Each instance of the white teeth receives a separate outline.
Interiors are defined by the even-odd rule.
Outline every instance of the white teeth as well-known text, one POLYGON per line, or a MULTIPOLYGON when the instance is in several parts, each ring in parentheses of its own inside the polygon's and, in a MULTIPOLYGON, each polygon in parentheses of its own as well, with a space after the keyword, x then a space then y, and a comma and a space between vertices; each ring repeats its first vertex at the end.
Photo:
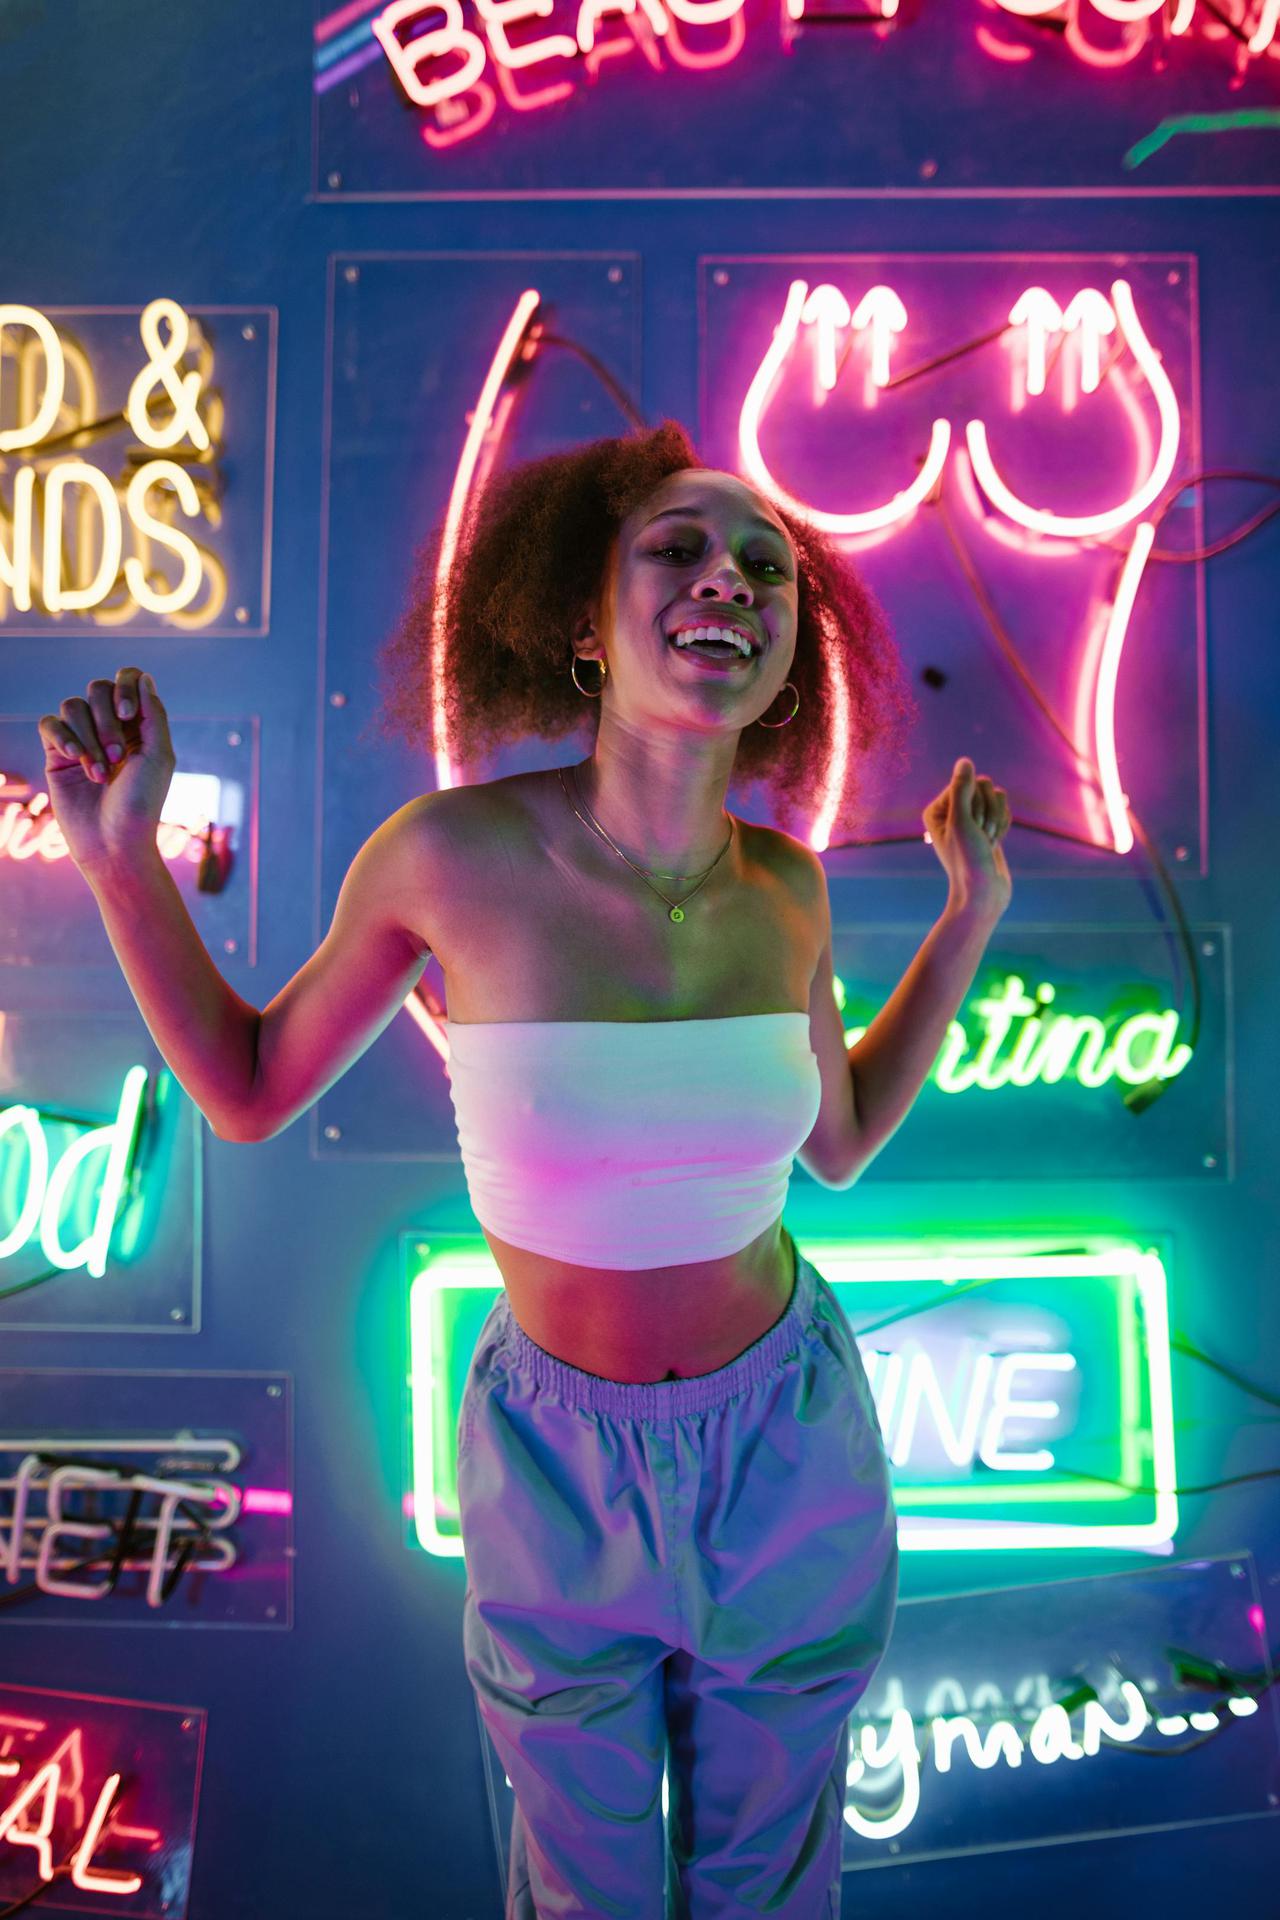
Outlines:
POLYGON ((699 627, 680 631, 674 637, 673 643, 678 647, 688 646, 696 641, 715 640, 727 641, 735 644, 744 656, 750 655, 752 651, 751 643, 740 632, 720 627, 699 627))

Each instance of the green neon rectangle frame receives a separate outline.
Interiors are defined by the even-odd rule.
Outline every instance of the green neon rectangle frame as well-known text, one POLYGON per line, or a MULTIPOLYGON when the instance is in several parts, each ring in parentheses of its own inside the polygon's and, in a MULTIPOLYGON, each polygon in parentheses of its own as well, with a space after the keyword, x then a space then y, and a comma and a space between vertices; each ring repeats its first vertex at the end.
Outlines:
MULTIPOLYGON (((1100 1235, 1090 1242, 1076 1232, 1065 1246, 1049 1235, 962 1242, 873 1242, 815 1235, 796 1242, 832 1286, 856 1330, 862 1351, 879 1324, 946 1304, 947 1292, 1000 1284, 1053 1290, 1060 1313, 1064 1288, 1075 1282, 1093 1296, 1093 1311, 1110 1315, 1099 1336, 1114 1377, 1115 1472, 1109 1477, 1067 1473, 992 1490, 922 1482, 895 1487, 901 1551, 1009 1551, 1046 1548, 1164 1550, 1175 1538, 1178 1515, 1166 1267, 1158 1248, 1100 1235), (989 1517, 985 1509, 1024 1507, 1033 1501, 1112 1509, 1107 1520, 1026 1520, 1015 1513, 989 1517), (873 1297, 879 1302, 887 1292, 901 1307, 858 1330, 873 1297), (974 1510, 959 1518, 926 1511, 963 1502, 974 1510), (1133 1491, 1149 1473, 1149 1491, 1133 1491)), ((401 1235, 401 1264, 406 1290, 408 1364, 405 1383, 405 1517, 407 1542, 443 1558, 463 1556, 457 1501, 456 1436, 462 1390, 480 1327, 501 1289, 492 1255, 478 1232, 401 1235)))

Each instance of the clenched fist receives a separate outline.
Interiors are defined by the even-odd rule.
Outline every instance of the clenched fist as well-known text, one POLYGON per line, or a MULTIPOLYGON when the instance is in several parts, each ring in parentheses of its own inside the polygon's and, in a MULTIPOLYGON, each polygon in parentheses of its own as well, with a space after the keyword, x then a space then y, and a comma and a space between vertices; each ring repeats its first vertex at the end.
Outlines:
POLYGON ((115 679, 94 679, 87 686, 87 698, 72 696, 61 702, 60 717, 46 714, 38 722, 51 805, 72 859, 81 870, 154 848, 162 810, 176 765, 166 714, 150 675, 135 666, 118 669, 115 679))

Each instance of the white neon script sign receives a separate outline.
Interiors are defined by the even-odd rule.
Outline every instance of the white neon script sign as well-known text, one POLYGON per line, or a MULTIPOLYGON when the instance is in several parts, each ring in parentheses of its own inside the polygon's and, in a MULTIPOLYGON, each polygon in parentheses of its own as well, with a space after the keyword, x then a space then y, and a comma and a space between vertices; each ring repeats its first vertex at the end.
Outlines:
POLYGON ((65 1270, 83 1267, 95 1278, 104 1275, 107 1253, 129 1164, 136 1125, 148 1077, 147 1068, 137 1064, 125 1074, 116 1117, 105 1125, 87 1130, 52 1163, 38 1108, 19 1103, 0 1109, 0 1169, 5 1175, 3 1191, 7 1194, 15 1184, 3 1160, 25 1144, 27 1154, 25 1192, 8 1231, 0 1218, 0 1260, 12 1257, 38 1233, 42 1253, 52 1266, 65 1270), (105 1155, 91 1229, 76 1246, 68 1248, 62 1242, 62 1218, 73 1182, 94 1154, 105 1155))
MULTIPOLYGON (((1149 1727, 1171 1740, 1191 1729, 1198 1734, 1216 1730, 1222 1723, 1216 1710, 1153 1717, 1138 1686, 1124 1678, 1117 1684, 1126 1717, 1118 1719, 1097 1698, 1083 1702, 1080 1738, 1075 1740, 1067 1708, 1055 1701, 1039 1711, 1028 1729, 1009 1719, 994 1719, 983 1734, 970 1715, 937 1715, 928 1720, 927 1744, 932 1750, 935 1771, 940 1775, 952 1771, 952 1748, 960 1743, 975 1770, 990 1773, 1002 1760, 1009 1769, 1019 1768, 1026 1753, 1041 1767, 1061 1761, 1098 1757, 1104 1737, 1109 1747, 1135 1743, 1149 1727)), ((870 1818, 851 1805, 844 1807, 844 1818, 853 1831, 867 1839, 889 1840, 909 1829, 921 1806, 921 1746, 915 1722, 907 1707, 894 1710, 885 1737, 872 1722, 858 1728, 848 1779, 853 1786, 873 1775, 899 1771, 902 1784, 899 1805, 883 1818, 870 1818)), ((1225 1700, 1227 1712, 1245 1718, 1258 1710, 1256 1701, 1248 1695, 1232 1695, 1225 1700)))
MULTIPOLYGON (((189 520, 202 517, 202 502, 193 477, 177 459, 151 458, 138 467, 120 493, 120 483, 78 455, 55 459, 42 476, 41 538, 35 537, 37 476, 34 466, 20 465, 14 477, 11 510, 0 518, 0 588, 9 590, 16 611, 29 612, 37 589, 45 612, 80 611, 100 606, 112 592, 122 571, 129 596, 138 608, 168 616, 192 605, 204 579, 203 549, 171 519, 177 509, 189 520), (98 554, 92 576, 74 585, 64 580, 65 524, 71 490, 75 490, 77 551, 98 554), (177 584, 165 586, 150 563, 151 542, 168 552, 179 565, 177 584), (126 526, 141 551, 123 555, 126 526)), ((210 452, 212 442, 199 410, 204 370, 181 370, 192 336, 192 322, 177 301, 158 297, 143 310, 138 327, 148 359, 132 381, 124 414, 142 447, 161 454, 185 442, 199 452, 210 452), (153 414, 150 403, 158 388, 172 409, 168 417, 153 414)), ((4 370, 5 330, 24 330, 32 336, 16 351, 20 424, 0 431, 0 453, 40 457, 40 447, 58 425, 66 394, 69 352, 49 318, 30 306, 0 303, 0 380, 4 370), (43 371, 42 395, 35 401, 36 366, 43 371)), ((76 369, 84 387, 91 379, 80 355, 76 369)))

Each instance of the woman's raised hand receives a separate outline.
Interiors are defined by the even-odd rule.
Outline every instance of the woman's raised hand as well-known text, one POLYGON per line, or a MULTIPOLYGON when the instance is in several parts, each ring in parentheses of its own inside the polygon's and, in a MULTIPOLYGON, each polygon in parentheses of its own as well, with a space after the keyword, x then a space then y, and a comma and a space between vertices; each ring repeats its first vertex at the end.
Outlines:
POLYGON ((72 858, 80 868, 131 856, 155 846, 157 829, 176 763, 166 713, 149 674, 134 666, 119 669, 114 679, 94 679, 87 686, 87 698, 72 695, 61 703, 60 716, 46 715, 39 720, 40 738, 45 750, 45 772, 52 808, 72 858))
POLYGON ((977 776, 972 760, 967 755, 956 759, 951 780, 923 812, 926 842, 930 842, 949 877, 951 899, 999 920, 1012 897, 1012 880, 1001 842, 1012 824, 1006 790, 986 776, 977 776))

